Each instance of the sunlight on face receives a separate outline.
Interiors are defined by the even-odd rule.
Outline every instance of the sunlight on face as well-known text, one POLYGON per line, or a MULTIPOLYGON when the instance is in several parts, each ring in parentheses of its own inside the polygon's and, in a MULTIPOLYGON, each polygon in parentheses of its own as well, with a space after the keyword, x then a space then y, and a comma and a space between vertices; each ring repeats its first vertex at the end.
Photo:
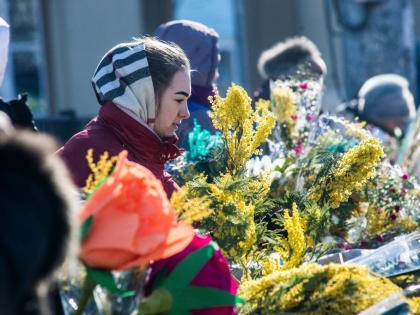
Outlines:
POLYGON ((169 86, 162 93, 159 104, 157 104, 157 108, 159 108, 154 127, 155 132, 162 138, 167 137, 174 136, 182 120, 187 118, 191 115, 188 110, 187 101, 191 93, 191 87, 190 72, 185 68, 183 68, 175 73, 169 86))

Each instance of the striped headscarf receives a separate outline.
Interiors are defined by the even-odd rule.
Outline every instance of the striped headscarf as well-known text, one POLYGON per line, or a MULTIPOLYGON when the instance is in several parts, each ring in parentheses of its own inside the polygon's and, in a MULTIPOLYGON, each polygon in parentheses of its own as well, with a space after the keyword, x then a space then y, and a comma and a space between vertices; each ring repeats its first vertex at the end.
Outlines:
POLYGON ((135 114, 135 116, 151 126, 152 126, 155 120, 155 95, 144 44, 140 42, 138 43, 120 44, 113 48, 103 57, 98 66, 92 79, 92 83, 100 105, 107 101, 111 101, 117 105, 135 114))

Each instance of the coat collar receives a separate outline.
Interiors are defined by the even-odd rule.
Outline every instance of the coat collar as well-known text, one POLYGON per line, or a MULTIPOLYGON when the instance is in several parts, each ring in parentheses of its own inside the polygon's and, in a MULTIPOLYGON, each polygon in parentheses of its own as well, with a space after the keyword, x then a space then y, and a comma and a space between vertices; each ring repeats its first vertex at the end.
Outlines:
POLYGON ((178 139, 176 136, 162 139, 147 125, 131 117, 112 102, 105 102, 101 107, 98 117, 98 122, 111 130, 122 144, 128 151, 132 155, 134 160, 146 165, 153 164, 159 164, 163 165, 166 161, 174 159, 182 154, 183 150, 175 146, 178 139))

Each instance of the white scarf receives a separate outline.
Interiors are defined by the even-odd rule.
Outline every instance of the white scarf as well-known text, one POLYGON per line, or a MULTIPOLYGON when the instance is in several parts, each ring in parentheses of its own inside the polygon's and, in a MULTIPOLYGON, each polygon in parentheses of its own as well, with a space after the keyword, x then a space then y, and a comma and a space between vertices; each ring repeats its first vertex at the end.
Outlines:
POLYGON ((140 119, 151 127, 155 121, 155 98, 153 84, 146 55, 144 43, 132 43, 130 44, 120 44, 113 48, 103 57, 98 66, 92 79, 92 83, 99 102, 102 104, 107 101, 111 101, 121 107, 128 110, 136 115, 140 119))

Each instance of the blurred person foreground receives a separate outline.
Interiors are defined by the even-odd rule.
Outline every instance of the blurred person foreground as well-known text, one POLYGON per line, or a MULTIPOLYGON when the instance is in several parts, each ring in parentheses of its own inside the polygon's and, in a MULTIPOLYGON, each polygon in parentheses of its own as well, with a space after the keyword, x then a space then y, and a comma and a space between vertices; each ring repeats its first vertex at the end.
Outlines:
MULTIPOLYGON (((57 147, 56 143, 48 136, 26 131, 14 131, 10 123, 5 133, 0 133, 0 155, 2 176, 8 180, 2 181, 0 192, 2 204, 1 218, 1 240, 2 248, 0 272, 2 281, 0 287, 0 309, 2 314, 50 314, 60 301, 49 296, 49 290, 50 281, 54 282, 54 271, 61 265, 68 254, 69 243, 75 236, 73 221, 77 207, 76 192, 66 169, 61 160, 53 154, 57 147)), ((1 123, 2 127, 8 123, 1 123)))

